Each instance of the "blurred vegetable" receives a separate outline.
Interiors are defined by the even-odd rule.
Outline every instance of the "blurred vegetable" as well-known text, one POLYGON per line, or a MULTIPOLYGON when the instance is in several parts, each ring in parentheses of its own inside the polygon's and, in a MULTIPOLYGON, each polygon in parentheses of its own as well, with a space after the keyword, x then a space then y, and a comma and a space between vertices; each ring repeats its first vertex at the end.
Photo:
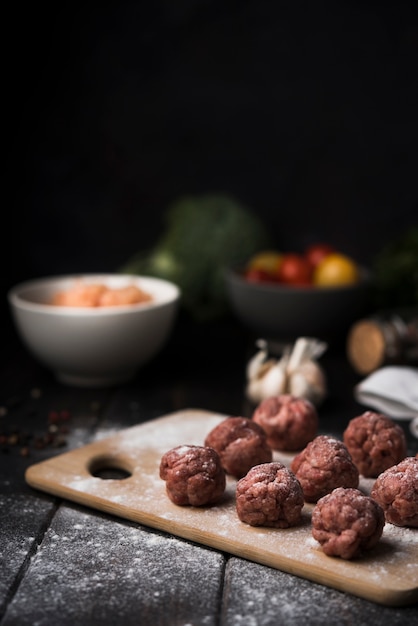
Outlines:
POLYGON ((250 258, 246 268, 246 274, 248 278, 254 270, 260 270, 262 273, 267 274, 267 278, 270 277, 276 279, 283 257, 281 253, 274 250, 266 250, 258 252, 250 258))
POLYGON ((248 267, 244 272, 245 279, 249 282, 260 283, 272 283, 277 282, 277 278, 272 274, 262 269, 248 267))
POLYGON ((278 281, 287 285, 302 286, 306 286, 311 284, 312 269, 308 261, 301 255, 294 253, 289 253, 284 255, 278 271, 278 281))
POLYGON ((351 258, 343 254, 330 244, 325 242, 318 242, 307 247, 303 253, 291 252, 279 252, 275 250, 263 250, 252 256, 244 268, 243 275, 248 281, 262 283, 266 282, 289 286, 309 286, 316 287, 349 285, 360 281, 360 269, 357 263, 351 258))
POLYGON ((327 255, 319 262, 314 271, 313 276, 313 281, 314 285, 322 287, 339 286, 351 285, 358 282, 360 277, 358 265, 349 257, 340 253, 335 252, 327 255))
POLYGON ((224 280, 225 267, 244 264, 257 251, 270 248, 271 242, 270 235, 259 218, 249 209, 227 195, 208 195, 183 197, 168 208, 164 216, 165 230, 153 249, 134 255, 120 271, 127 273, 149 275, 170 280, 179 286, 182 292, 182 306, 194 317, 200 320, 209 319, 221 315, 227 311, 227 303, 224 280))
POLYGON ((409 306, 418 306, 418 227, 412 227, 395 240, 385 246, 376 257, 373 264, 375 288, 375 299, 377 308, 389 308, 409 306))
POLYGON ((334 247, 327 243, 314 243, 307 248, 304 254, 305 257, 314 269, 327 255, 337 251, 334 247))

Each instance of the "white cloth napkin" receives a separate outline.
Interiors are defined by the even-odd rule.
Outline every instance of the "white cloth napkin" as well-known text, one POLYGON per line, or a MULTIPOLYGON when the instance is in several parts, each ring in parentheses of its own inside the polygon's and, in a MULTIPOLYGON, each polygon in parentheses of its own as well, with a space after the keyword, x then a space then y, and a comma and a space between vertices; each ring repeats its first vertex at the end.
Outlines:
POLYGON ((403 366, 386 366, 375 371, 357 385, 354 389, 354 396, 359 403, 375 409, 394 419, 411 420, 410 429, 413 435, 418 438, 418 368, 403 366))

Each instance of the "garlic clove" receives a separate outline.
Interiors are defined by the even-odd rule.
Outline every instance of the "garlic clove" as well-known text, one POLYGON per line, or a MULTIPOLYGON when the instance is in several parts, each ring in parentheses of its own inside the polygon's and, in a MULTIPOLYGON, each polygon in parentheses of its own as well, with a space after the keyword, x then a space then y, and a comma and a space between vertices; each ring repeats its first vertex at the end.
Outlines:
POLYGON ((289 375, 288 384, 288 391, 293 395, 307 399, 317 406, 322 403, 327 394, 327 383, 325 374, 322 368, 315 361, 306 361, 289 375))
POLYGON ((286 386, 286 375, 285 368, 278 362, 271 360, 266 365, 266 366, 260 375, 249 379, 246 389, 246 395, 252 402, 257 403, 268 397, 284 393, 286 386))
POLYGON ((247 379, 252 379, 259 376, 261 370, 268 356, 267 349, 262 347, 249 361, 247 365, 246 371, 246 375, 247 379))
POLYGON ((280 362, 278 362, 270 368, 263 378, 263 392, 265 396, 269 396, 276 395, 285 391, 286 385, 286 371, 282 366, 280 362))
POLYGON ((324 353, 327 348, 327 344, 315 338, 303 337, 299 337, 295 343, 289 357, 288 367, 288 371, 291 372, 299 368, 302 363, 314 361, 319 358, 324 353))

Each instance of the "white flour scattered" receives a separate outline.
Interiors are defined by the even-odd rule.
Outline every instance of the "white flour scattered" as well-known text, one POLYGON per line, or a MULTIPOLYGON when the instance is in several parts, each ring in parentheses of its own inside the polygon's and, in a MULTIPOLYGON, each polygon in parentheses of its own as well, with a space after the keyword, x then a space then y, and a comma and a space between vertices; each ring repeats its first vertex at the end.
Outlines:
POLYGON ((204 623, 207 607, 215 605, 220 591, 225 560, 221 554, 177 539, 142 529, 136 525, 111 518, 96 516, 72 507, 62 506, 53 521, 37 554, 32 560, 28 573, 8 610, 7 617, 13 622, 14 610, 23 621, 25 617, 32 624, 52 623, 51 618, 61 614, 65 623, 83 623, 83 619, 94 614, 96 623, 109 622, 122 623, 124 616, 132 618, 132 598, 137 597, 139 606, 143 597, 147 604, 147 611, 151 613, 154 602, 156 614, 162 612, 158 607, 165 603, 169 606, 187 604, 191 579, 197 582, 202 594, 194 599, 194 612, 199 623, 204 623))
POLYGON ((403 527, 399 527, 390 523, 386 523, 384 529, 383 536, 391 540, 395 543, 400 543, 406 547, 410 544, 418 544, 418 529, 415 529, 403 527))

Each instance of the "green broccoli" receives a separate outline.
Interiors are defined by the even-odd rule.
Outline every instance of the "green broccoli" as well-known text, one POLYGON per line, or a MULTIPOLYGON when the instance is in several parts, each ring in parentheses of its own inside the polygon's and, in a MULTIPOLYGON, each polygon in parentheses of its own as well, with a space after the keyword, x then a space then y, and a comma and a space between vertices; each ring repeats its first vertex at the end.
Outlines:
POLYGON ((226 268, 243 264, 256 252, 271 246, 271 238, 261 220, 249 209, 227 195, 210 195, 182 197, 167 209, 164 215, 165 230, 153 249, 146 253, 137 254, 122 268, 122 272, 147 275, 163 278, 176 283, 182 291, 182 305, 194 318, 202 320, 218 317, 227 311, 224 273, 226 268))

